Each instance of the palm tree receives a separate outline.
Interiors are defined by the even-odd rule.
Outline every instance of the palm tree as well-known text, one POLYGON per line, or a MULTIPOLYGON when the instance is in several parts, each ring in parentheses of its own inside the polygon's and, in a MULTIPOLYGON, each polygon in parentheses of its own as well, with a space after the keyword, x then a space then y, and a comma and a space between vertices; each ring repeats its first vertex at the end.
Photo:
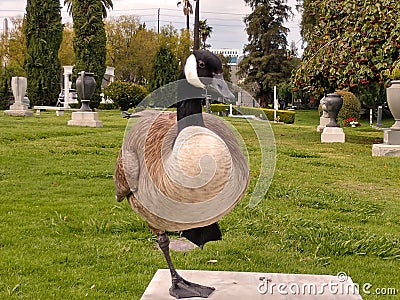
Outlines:
MULTIPOLYGON (((106 18, 107 16, 107 10, 113 8, 113 5, 112 0, 101 0, 103 7, 103 18, 106 18)), ((72 14, 72 9, 73 1, 75 0, 64 0, 64 5, 67 5, 67 9, 70 14, 72 14)))
POLYGON ((207 23, 207 19, 203 20, 200 20, 199 23, 199 38, 201 35, 201 37, 203 44, 203 49, 205 49, 207 48, 206 41, 208 37, 210 37, 211 34, 213 30, 213 27, 209 26, 207 23))
POLYGON ((179 1, 177 4, 178 7, 183 4, 183 12, 186 17, 186 29, 188 30, 190 29, 189 24, 189 15, 192 14, 193 14, 193 9, 192 5, 189 0, 185 0, 182 2, 183 1, 179 1))

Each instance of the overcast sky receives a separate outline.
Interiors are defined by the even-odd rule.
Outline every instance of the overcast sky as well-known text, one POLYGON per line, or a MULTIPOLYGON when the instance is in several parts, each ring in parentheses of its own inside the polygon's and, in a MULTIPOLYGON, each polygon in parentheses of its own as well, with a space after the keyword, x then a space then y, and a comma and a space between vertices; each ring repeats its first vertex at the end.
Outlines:
MULTIPOLYGON (((251 9, 247 6, 243 0, 227 0, 223 1, 211 0, 200 0, 200 19, 207 19, 207 24, 213 27, 213 32, 207 42, 214 48, 237 48, 241 50, 248 41, 243 20, 244 16, 250 13, 251 9)), ((112 16, 131 14, 139 16, 142 22, 145 22, 148 28, 157 28, 158 12, 158 8, 160 8, 160 25, 172 24, 176 28, 180 29, 186 27, 185 18, 183 15, 182 8, 178 8, 176 4, 179 0, 113 0, 114 8, 107 15, 112 16)), ((2 21, 4 17, 21 16, 25 13, 26 4, 27 0, 0 0, 0 17, 2 21)), ((296 0, 288 0, 288 4, 292 7, 292 11, 297 15, 294 19, 289 21, 286 25, 291 31, 288 36, 288 43, 295 42, 301 54, 301 43, 299 31, 299 19, 298 14, 295 9, 296 0)), ((63 6, 62 11, 63 22, 71 22, 72 18, 68 14, 63 6)), ((195 16, 190 16, 191 27, 195 16)), ((3 29, 3 22, 0 22, 0 28, 3 29)), ((61 0, 62 7, 65 0, 61 0)))

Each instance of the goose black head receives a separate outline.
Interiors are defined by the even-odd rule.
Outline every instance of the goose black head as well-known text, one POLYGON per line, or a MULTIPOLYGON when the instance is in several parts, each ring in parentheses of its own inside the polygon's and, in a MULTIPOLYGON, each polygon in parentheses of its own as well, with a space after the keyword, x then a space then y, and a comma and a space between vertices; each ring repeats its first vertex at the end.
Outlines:
POLYGON ((209 51, 205 50, 195 50, 187 59, 181 79, 185 78, 189 84, 195 87, 203 89, 208 88, 214 89, 216 91, 224 98, 235 99, 234 95, 233 95, 223 77, 222 63, 220 58, 216 55, 209 51))

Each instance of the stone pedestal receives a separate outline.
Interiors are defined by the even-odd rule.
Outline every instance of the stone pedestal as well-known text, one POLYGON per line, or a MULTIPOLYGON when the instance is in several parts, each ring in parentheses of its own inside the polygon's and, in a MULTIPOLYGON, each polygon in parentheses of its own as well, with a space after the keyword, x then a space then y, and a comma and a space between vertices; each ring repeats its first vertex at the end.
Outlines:
MULTIPOLYGON (((269 273, 242 272, 178 270, 178 273, 185 279, 199 284, 214 287, 216 290, 206 299, 215 300, 242 300, 244 299, 259 300, 272 299, 270 300, 299 299, 354 300, 362 300, 357 287, 347 275, 342 276, 324 275, 291 274, 269 273)), ((141 298, 141 300, 175 300, 175 298, 169 295, 169 288, 171 285, 171 279, 169 270, 165 269, 159 269, 154 276, 141 298)), ((203 298, 195 297, 189 299, 205 299, 203 298)))
POLYGON ((6 115, 15 116, 33 116, 33 112, 29 111, 27 107, 24 104, 22 107, 16 106, 16 107, 12 105, 9 110, 4 111, 5 116, 6 115))
POLYGON ((374 144, 372 148, 372 156, 393 156, 400 157, 400 80, 391 81, 391 86, 387 88, 387 101, 391 112, 395 120, 395 122, 389 129, 384 131, 384 135, 383 144, 374 144))
POLYGON ((345 141, 345 135, 343 129, 339 127, 325 127, 321 135, 321 142, 324 143, 328 143, 337 142, 344 143, 345 141))
POLYGON ((72 113, 72 118, 69 122, 68 120, 68 125, 75 126, 99 127, 103 127, 103 126, 102 122, 98 119, 98 113, 96 112, 86 112, 78 111, 72 113))
POLYGON ((391 145, 395 145, 400 146, 400 130, 393 130, 389 129, 384 131, 384 144, 391 145))
POLYGON ((383 144, 373 144, 372 151, 372 156, 391 156, 400 157, 400 131, 398 130, 393 130, 389 129, 384 131, 384 137, 383 144))
POLYGON ((400 157, 400 145, 396 145, 380 144, 373 144, 372 149, 372 156, 385 156, 400 157))
POLYGON ((326 126, 330 121, 330 118, 328 117, 321 116, 320 119, 320 123, 317 127, 317 132, 322 132, 326 126))
POLYGON ((27 78, 23 77, 12 77, 11 83, 13 94, 15 100, 14 104, 11 105, 9 109, 4 112, 4 114, 12 116, 33 116, 33 112, 29 111, 27 106, 23 103, 23 99, 25 95, 27 87, 27 78))

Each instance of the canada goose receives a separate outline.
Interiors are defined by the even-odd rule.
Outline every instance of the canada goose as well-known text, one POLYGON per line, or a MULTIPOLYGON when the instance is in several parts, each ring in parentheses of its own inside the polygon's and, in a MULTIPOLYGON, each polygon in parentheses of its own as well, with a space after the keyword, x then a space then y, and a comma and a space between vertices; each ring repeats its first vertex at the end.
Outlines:
POLYGON ((249 178, 248 165, 231 130, 220 119, 207 114, 202 114, 203 88, 212 88, 225 98, 234 98, 222 76, 222 64, 220 58, 208 51, 194 51, 187 59, 178 86, 177 112, 164 112, 146 111, 139 113, 140 119, 130 130, 124 141, 117 160, 114 178, 116 189, 116 197, 119 202, 126 197, 134 210, 145 218, 150 228, 157 236, 157 242, 165 257, 171 273, 172 285, 169 291, 171 295, 177 298, 202 297, 207 298, 215 289, 186 281, 175 270, 169 254, 169 239, 165 231, 182 231, 183 236, 201 247, 207 242, 221 239, 221 233, 217 221, 232 210, 247 189, 249 178))

